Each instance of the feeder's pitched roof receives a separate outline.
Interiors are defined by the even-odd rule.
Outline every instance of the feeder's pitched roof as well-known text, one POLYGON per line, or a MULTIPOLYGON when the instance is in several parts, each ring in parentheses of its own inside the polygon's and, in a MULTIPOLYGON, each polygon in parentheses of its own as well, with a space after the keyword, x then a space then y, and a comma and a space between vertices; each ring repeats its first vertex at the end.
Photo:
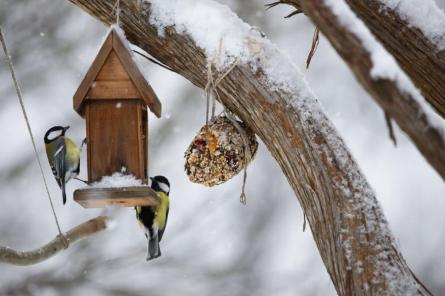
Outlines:
POLYGON ((117 66, 123 68, 123 75, 128 76, 131 81, 110 81, 107 83, 102 82, 101 87, 109 90, 117 87, 121 93, 128 94, 129 98, 141 98, 157 117, 161 117, 161 104, 159 100, 148 82, 144 77, 133 59, 130 51, 128 41, 115 30, 117 29, 112 27, 108 35, 94 61, 90 67, 79 87, 74 95, 73 100, 74 109, 81 115, 83 115, 83 105, 90 95, 95 92, 96 78, 101 75, 107 75, 101 71, 106 63, 113 63, 112 60, 120 65, 117 66))

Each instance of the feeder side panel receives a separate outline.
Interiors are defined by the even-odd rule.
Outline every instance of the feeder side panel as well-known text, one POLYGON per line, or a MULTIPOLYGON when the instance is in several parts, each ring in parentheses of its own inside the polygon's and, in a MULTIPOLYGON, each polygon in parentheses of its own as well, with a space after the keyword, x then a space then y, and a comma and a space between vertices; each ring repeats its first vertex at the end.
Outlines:
POLYGON ((142 111, 142 105, 140 101, 137 105, 137 131, 138 129, 137 136, 138 144, 139 150, 138 148, 139 164, 139 175, 141 176, 140 180, 146 181, 145 167, 146 165, 145 161, 144 144, 143 124, 142 111))
POLYGON ((139 140, 138 107, 140 100, 126 100, 89 100, 88 107, 87 125, 88 131, 88 150, 89 182, 94 182, 99 180, 104 176, 111 175, 125 167, 128 173, 134 174, 137 178, 144 179, 145 177, 141 172, 140 145, 139 140))
POLYGON ((90 108, 89 104, 86 104, 85 107, 85 111, 86 125, 86 129, 87 149, 87 165, 88 181, 89 183, 92 182, 91 176, 92 176, 91 158, 90 139, 90 114, 90 108))
POLYGON ((142 172, 145 177, 144 181, 147 182, 148 180, 148 125, 148 112, 147 107, 143 101, 142 100, 139 104, 139 111, 141 118, 140 133, 141 137, 140 142, 141 142, 140 147, 142 148, 141 151, 141 167, 144 171, 142 172))

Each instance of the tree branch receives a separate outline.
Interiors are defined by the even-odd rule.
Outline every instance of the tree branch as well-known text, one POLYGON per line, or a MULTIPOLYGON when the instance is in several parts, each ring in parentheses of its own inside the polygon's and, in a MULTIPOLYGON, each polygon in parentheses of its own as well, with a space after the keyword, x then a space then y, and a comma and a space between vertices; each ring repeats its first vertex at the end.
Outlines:
MULTIPOLYGON (((361 40, 352 32, 347 27, 343 26, 335 14, 326 6, 322 0, 286 0, 296 7, 302 8, 305 13, 325 36, 354 73, 357 79, 380 106, 388 117, 392 118, 411 139, 420 152, 441 177, 445 180, 445 141, 442 133, 439 128, 435 127, 431 122, 419 104, 410 94, 399 88, 396 81, 382 78, 376 79, 371 76, 372 70, 374 65, 370 53, 361 40)), ((399 52, 403 52, 403 45, 400 44, 399 52)), ((436 71, 433 67, 432 72, 436 71)))
POLYGON ((421 91, 423 95, 436 110, 445 118, 445 50, 439 51, 436 45, 429 41, 419 29, 403 20, 399 14, 383 5, 381 0, 346 0, 354 12, 364 21, 367 26, 387 50, 394 56, 401 67, 421 91))
MULTIPOLYGON (((0 263, 4 263, 23 266, 36 264, 46 260, 54 256, 65 249, 65 243, 63 237, 57 236, 55 239, 43 246, 37 249, 29 251, 18 251, 4 246, 0 246, 0 263)), ((99 216, 84 223, 72 229, 66 233, 64 235, 67 240, 69 245, 77 241, 103 230, 107 227, 106 222, 108 218, 104 216, 99 216)))
MULTIPOLYGON (((285 174, 304 210, 320 253, 337 291, 341 295, 424 295, 397 248, 375 195, 333 126, 322 111, 299 71, 291 66, 289 61, 274 46, 264 39, 253 39, 237 40, 242 44, 246 42, 253 42, 251 49, 260 65, 256 68, 248 63, 239 63, 218 86, 222 104, 243 120, 265 143, 285 174), (282 85, 271 85, 265 64, 290 70, 283 75, 287 82, 282 85), (290 92, 289 85, 296 85, 290 92)), ((152 56, 202 89, 207 83, 206 56, 182 27, 179 34, 173 26, 166 27, 162 36, 158 36, 158 28, 149 22, 150 6, 142 8, 138 0, 120 1, 120 24, 130 42, 147 51, 152 56)), ((69 0, 106 24, 112 23, 115 17, 111 14, 115 0, 69 0)), ((218 14, 217 4, 206 6, 207 18, 213 18, 212 13, 218 14)), ((239 20, 231 19, 226 21, 242 27, 246 25, 239 20)))

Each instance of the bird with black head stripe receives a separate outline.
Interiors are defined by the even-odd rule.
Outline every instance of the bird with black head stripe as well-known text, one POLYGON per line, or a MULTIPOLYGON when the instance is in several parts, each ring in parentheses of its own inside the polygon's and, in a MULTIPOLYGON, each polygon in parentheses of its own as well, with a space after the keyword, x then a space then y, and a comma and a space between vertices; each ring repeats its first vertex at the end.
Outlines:
POLYGON ((147 261, 157 258, 161 256, 161 252, 159 244, 163 236, 166 227, 169 211, 169 200, 170 184, 167 178, 163 176, 156 176, 151 178, 151 188, 156 192, 160 199, 160 204, 155 206, 135 206, 136 213, 136 217, 140 225, 143 229, 148 242, 147 255, 147 261))
POLYGON ((76 178, 76 180, 80 170, 80 156, 82 147, 86 140, 84 140, 80 149, 70 138, 69 138, 64 135, 69 128, 69 126, 64 127, 60 126, 54 126, 47 131, 44 138, 46 154, 53 173, 58 184, 62 191, 63 203, 64 205, 66 202, 65 184, 72 178, 76 178))

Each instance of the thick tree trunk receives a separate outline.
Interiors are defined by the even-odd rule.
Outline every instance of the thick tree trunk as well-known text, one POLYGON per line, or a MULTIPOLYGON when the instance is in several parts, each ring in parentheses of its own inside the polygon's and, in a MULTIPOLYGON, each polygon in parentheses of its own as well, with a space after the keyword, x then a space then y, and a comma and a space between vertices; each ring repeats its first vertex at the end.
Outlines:
MULTIPOLYGON (((236 114, 258 134, 278 162, 297 196, 307 216, 317 246, 338 293, 344 295, 423 295, 415 278, 397 249, 381 209, 371 189, 336 131, 321 110, 316 99, 308 89, 295 89, 295 93, 290 93, 282 87, 272 87, 261 68, 255 70, 248 64, 238 64, 221 82, 218 87, 222 104, 236 114)), ((146 7, 136 0, 120 1, 120 24, 129 40, 202 89, 207 83, 206 58, 204 53, 186 33, 178 33, 173 26, 167 27, 163 36, 158 36, 158 28, 149 23, 150 6, 146 7)), ((116 17, 111 14, 116 0, 69 0, 106 24, 112 23, 116 17)), ((289 62, 271 44, 266 42, 255 44, 255 51, 275 52, 281 62, 289 62)), ((297 69, 290 79, 297 85, 306 87, 297 69)))
POLYGON ((401 67, 413 81, 417 87, 421 90, 423 95, 436 110, 445 118, 445 50, 439 50, 419 29, 404 21, 398 13, 384 6, 381 0, 346 0, 355 13, 365 22, 367 26, 382 44, 396 59, 401 67))

